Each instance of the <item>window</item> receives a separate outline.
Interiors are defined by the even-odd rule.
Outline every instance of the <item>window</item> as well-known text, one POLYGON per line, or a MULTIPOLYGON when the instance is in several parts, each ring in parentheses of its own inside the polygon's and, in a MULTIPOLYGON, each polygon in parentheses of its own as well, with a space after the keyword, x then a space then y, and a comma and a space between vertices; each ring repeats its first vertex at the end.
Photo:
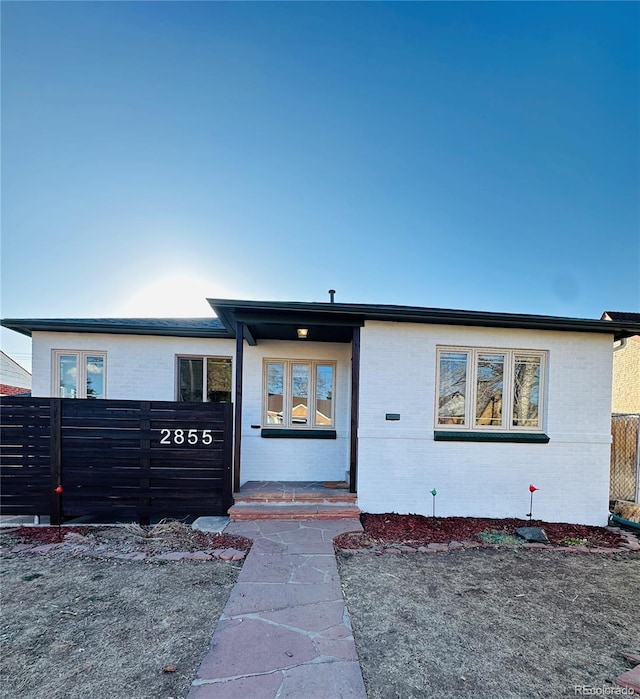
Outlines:
POLYGON ((334 427, 334 398, 335 364, 330 362, 300 360, 265 360, 264 380, 265 388, 263 418, 263 425, 270 427, 319 429, 334 427))
POLYGON ((105 384, 106 352, 56 350, 53 355, 54 379, 54 396, 64 398, 76 398, 99 399, 105 398, 105 384))
POLYGON ((543 430, 544 380, 546 351, 467 348, 438 348, 437 379, 438 390, 436 412, 436 430, 458 429, 484 431, 539 431, 543 430))
POLYGON ((231 402, 232 370, 232 359, 227 357, 178 357, 177 380, 177 400, 187 402, 209 402, 222 403, 231 402))

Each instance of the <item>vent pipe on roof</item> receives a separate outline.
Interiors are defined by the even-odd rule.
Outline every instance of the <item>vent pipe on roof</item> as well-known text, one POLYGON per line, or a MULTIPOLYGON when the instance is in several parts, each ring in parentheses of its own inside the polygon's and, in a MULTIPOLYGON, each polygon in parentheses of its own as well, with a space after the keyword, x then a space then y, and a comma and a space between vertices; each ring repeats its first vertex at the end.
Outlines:
POLYGON ((330 289, 328 292, 330 297, 330 303, 335 303, 335 295, 336 291, 334 289, 330 289))

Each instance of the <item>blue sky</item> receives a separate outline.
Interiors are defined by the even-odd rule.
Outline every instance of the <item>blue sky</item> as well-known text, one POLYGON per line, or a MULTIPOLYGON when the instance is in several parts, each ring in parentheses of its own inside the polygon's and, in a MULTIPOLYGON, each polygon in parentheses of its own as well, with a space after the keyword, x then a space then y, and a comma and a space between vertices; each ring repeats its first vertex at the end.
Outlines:
MULTIPOLYGON (((615 2, 415 3, 2 2, 2 317, 60 317, 208 315, 204 296, 324 302, 328 288, 337 288, 336 301, 404 304, 598 318, 604 309, 640 311, 640 4, 615 2)), ((29 341, 3 329, 4 349, 26 363, 29 341)))

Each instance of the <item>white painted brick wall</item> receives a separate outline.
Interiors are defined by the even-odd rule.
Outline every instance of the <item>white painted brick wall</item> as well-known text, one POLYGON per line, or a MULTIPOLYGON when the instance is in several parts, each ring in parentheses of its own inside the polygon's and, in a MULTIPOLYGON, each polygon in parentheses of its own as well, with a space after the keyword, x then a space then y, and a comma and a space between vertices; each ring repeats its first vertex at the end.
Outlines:
POLYGON ((172 401, 176 399, 176 355, 186 355, 233 356, 235 352, 235 341, 230 339, 184 338, 155 336, 71 333, 33 333, 33 396, 53 396, 52 373, 52 351, 60 349, 106 351, 106 398, 113 399, 154 400, 172 401))
MULTIPOLYGON (((241 469, 241 483, 250 480, 342 480, 349 464, 350 344, 263 341, 255 347, 244 345, 243 412, 241 469), (262 399, 262 361, 264 357, 299 359, 336 360, 336 440, 266 439, 260 437, 260 430, 251 428, 251 424, 260 424, 262 399)), ((52 373, 52 351, 57 349, 106 351, 106 397, 111 399, 160 400, 173 401, 176 397, 176 355, 229 356, 234 358, 234 377, 235 373, 235 340, 124 335, 38 332, 33 334, 33 396, 53 396, 52 373)))
POLYGON ((349 466, 350 370, 351 344, 262 341, 255 347, 244 346, 242 453, 241 482, 249 480, 342 480, 349 466), (260 430, 250 427, 261 423, 263 362, 264 358, 308 359, 337 361, 336 372, 335 405, 337 440, 267 439, 260 437, 260 430))
MULTIPOLYGON (((529 482, 541 488, 534 496, 534 515, 545 520, 605 524, 607 515, 609 466, 612 339, 606 335, 368 322, 362 332, 358 499, 361 509, 370 512, 431 513, 431 488, 438 489, 437 514, 499 517, 524 516, 529 510, 529 482), (487 347, 540 349, 549 351, 547 433, 552 441, 548 444, 434 442, 435 370, 436 347, 440 344, 487 347), (401 413, 400 422, 385 421, 387 412, 401 413)), ((241 480, 335 480, 343 478, 349 461, 350 344, 262 342, 256 347, 245 346, 241 480), (337 440, 262 439, 251 424, 260 424, 262 393, 262 362, 264 357, 337 360, 336 396, 337 440)), ((175 400, 175 359, 178 354, 234 356, 234 340, 67 333, 33 333, 33 393, 37 396, 51 396, 51 354, 53 349, 82 349, 107 351, 107 398, 175 400)))
POLYGON ((606 524, 608 507, 612 338, 608 335, 374 322, 368 322, 362 332, 358 483, 358 501, 362 511, 431 514, 432 501, 431 488, 437 488, 437 515, 446 516, 523 517, 529 512, 529 483, 541 489, 534 496, 534 516, 545 520, 606 524), (447 345, 548 350, 548 406, 546 430, 550 444, 434 442, 436 346, 447 345), (388 411, 402 414, 398 423, 384 420, 388 411))

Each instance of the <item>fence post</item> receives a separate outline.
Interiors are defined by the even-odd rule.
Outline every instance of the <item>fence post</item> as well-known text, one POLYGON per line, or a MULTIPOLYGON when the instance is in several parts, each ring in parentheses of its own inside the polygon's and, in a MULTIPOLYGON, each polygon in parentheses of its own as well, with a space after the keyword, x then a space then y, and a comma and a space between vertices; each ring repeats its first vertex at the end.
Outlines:
POLYGON ((139 462, 139 475, 140 497, 138 501, 138 521, 140 525, 150 525, 151 520, 152 502, 150 495, 151 479, 151 465, 150 454, 151 442, 150 438, 151 424, 150 414, 151 412, 151 402, 144 401, 139 404, 141 411, 141 418, 139 423, 141 456, 139 462))
POLYGON ((223 428, 222 430, 224 443, 223 462, 223 481, 222 494, 223 506, 225 513, 230 508, 233 503, 233 446, 232 442, 233 428, 233 403, 223 404, 223 428))
POLYGON ((60 398, 51 399, 50 408, 50 493, 51 500, 50 511, 50 523, 55 526, 62 524, 62 495, 55 492, 57 486, 62 484, 61 431, 61 413, 62 407, 60 398))

